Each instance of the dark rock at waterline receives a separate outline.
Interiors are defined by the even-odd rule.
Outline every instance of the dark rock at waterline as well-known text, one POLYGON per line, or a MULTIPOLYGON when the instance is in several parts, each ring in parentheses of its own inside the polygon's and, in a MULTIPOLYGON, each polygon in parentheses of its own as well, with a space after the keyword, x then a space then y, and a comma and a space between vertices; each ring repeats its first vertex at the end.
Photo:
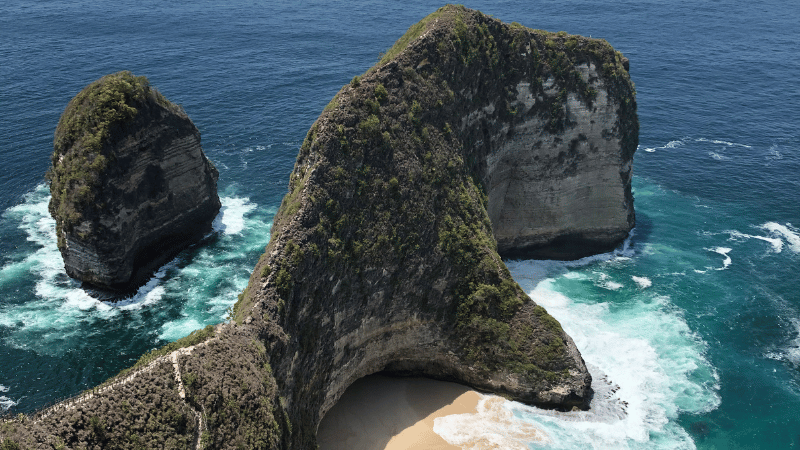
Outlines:
POLYGON ((221 207, 216 187, 218 172, 202 151, 199 132, 183 110, 170 102, 151 86, 145 77, 135 77, 128 71, 106 76, 90 84, 71 100, 61 117, 55 135, 51 169, 48 173, 52 197, 49 208, 57 224, 58 246, 63 258, 67 274, 94 287, 111 290, 131 290, 144 283, 158 267, 173 258, 177 252, 198 240, 211 230, 211 223, 221 207))

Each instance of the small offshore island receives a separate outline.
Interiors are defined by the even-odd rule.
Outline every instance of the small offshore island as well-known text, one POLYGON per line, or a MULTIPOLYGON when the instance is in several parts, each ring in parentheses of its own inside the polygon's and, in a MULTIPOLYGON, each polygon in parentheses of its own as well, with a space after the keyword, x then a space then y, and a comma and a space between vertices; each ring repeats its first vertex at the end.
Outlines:
POLYGON ((635 223, 630 171, 638 139, 635 92, 628 74, 628 61, 605 41, 509 25, 465 7, 446 5, 409 29, 372 69, 343 86, 309 130, 290 178, 289 189, 274 220, 271 239, 235 306, 231 322, 201 330, 142 357, 136 365, 82 396, 26 417, 0 423, 2 448, 236 448, 315 449, 319 422, 355 380, 377 372, 451 381, 541 407, 568 410, 590 408, 591 377, 573 341, 541 306, 535 305, 511 277, 500 256, 535 256, 568 259, 608 250, 621 243, 635 223))
POLYGON ((183 110, 151 87, 145 76, 136 77, 128 71, 106 76, 90 84, 71 100, 61 117, 55 133, 52 166, 47 175, 50 182, 51 198, 49 210, 56 222, 56 234, 67 274, 89 286, 112 291, 130 291, 145 283, 156 269, 170 260, 181 250, 209 232, 221 205, 217 192, 218 171, 206 157, 200 145, 200 133, 183 110))

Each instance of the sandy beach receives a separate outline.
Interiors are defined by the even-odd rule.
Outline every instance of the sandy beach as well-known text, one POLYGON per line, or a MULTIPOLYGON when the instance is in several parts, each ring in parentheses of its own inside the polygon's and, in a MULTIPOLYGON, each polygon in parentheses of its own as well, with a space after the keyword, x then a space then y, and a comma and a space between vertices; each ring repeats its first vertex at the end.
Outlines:
POLYGON ((379 375, 374 375, 358 380, 350 386, 337 404, 327 413, 318 430, 319 450, 403 450, 407 449, 424 450, 460 449, 460 447, 449 444, 433 431, 434 419, 455 414, 475 413, 480 397, 479 393, 459 384, 419 378, 396 378, 379 375))

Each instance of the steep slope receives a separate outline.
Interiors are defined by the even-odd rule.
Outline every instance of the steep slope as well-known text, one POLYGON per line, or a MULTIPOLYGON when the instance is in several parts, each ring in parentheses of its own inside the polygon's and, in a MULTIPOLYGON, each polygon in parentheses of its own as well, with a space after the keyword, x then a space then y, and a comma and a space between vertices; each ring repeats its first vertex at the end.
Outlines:
POLYGON ((588 407, 591 378, 574 344, 557 321, 529 299, 510 276, 497 250, 510 254, 561 240, 584 242, 594 250, 618 244, 633 225, 630 166, 638 131, 632 87, 625 68, 626 61, 604 41, 535 31, 504 23, 462 7, 446 6, 413 27, 377 66, 341 89, 309 131, 290 179, 290 188, 275 219, 272 239, 236 309, 237 319, 255 325, 265 321, 280 328, 286 337, 271 362, 290 412, 316 424, 354 379, 379 371, 426 376, 455 381, 547 408, 588 407), (510 236, 513 223, 546 214, 551 228, 540 231, 535 222, 529 228, 549 239, 510 236), (525 214, 515 216, 517 204, 525 214))
POLYGON ((171 103, 149 85, 146 77, 135 77, 129 72, 120 72, 102 78, 89 85, 71 100, 61 117, 55 135, 51 169, 48 173, 52 195, 50 211, 57 223, 58 244, 69 276, 101 288, 116 290, 132 289, 142 284, 156 268, 170 260, 179 251, 210 231, 212 221, 221 207, 216 188, 218 172, 204 154, 200 145, 200 133, 182 109, 171 103))

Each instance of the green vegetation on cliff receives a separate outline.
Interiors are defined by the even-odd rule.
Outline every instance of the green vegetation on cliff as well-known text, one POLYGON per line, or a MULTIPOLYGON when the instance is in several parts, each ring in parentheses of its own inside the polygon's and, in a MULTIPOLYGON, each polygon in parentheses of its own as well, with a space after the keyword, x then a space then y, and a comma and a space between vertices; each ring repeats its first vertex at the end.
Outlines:
POLYGON ((514 86, 524 82, 542 104, 527 114, 540 115, 549 133, 559 133, 569 125, 565 109, 568 92, 590 105, 598 94, 579 66, 598 67, 610 94, 622 98, 622 108, 635 115, 634 91, 624 67, 626 60, 605 41, 530 29, 517 24, 508 25, 464 7, 447 5, 416 24, 385 53, 378 64, 342 87, 309 131, 301 147, 286 196, 276 217, 270 245, 236 306, 237 321, 243 320, 259 297, 260 283, 275 287, 276 321, 291 335, 301 335, 306 350, 324 334, 315 322, 304 323, 300 309, 347 297, 346 303, 369 305, 378 291, 424 310, 440 296, 453 300, 447 311, 431 307, 444 327, 450 327, 460 343, 459 354, 480 371, 523 373, 535 383, 558 380, 567 375, 563 364, 570 359, 561 327, 543 308, 533 305, 511 276, 498 254, 488 214, 486 190, 481 181, 486 155, 492 151, 484 128, 464 126, 465 117, 483 108, 497 111, 493 119, 511 125, 522 119, 514 86), (376 276, 373 268, 383 268, 385 277, 376 276), (440 294, 433 287, 444 279, 440 294))
POLYGON ((114 160, 104 148, 113 134, 114 128, 134 119, 145 102, 152 102, 175 112, 181 108, 171 103, 152 87, 145 76, 134 76, 130 71, 124 71, 105 76, 87 86, 69 102, 59 121, 54 137, 54 150, 50 160, 52 164, 46 175, 51 184, 52 198, 49 207, 51 213, 57 220, 57 233, 60 248, 64 245, 61 229, 70 230, 81 222, 85 209, 103 206, 94 204, 96 190, 99 186, 101 175, 114 160))

